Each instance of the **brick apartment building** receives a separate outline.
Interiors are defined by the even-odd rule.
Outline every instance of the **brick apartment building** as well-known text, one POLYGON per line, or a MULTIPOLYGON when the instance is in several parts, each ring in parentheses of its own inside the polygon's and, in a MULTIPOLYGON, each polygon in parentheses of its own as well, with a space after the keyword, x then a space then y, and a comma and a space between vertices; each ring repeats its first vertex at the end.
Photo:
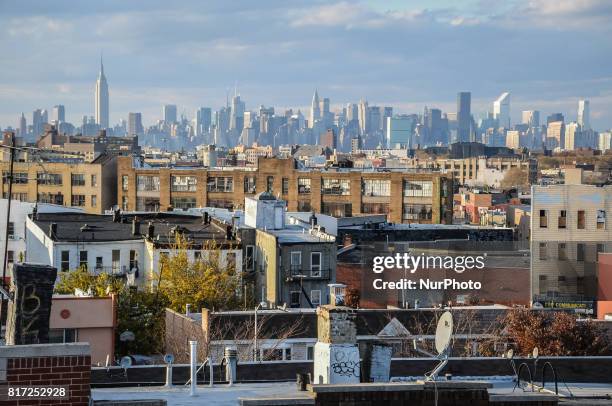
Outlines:
POLYGON ((257 168, 234 167, 220 168, 194 167, 155 167, 144 164, 138 159, 127 157, 118 157, 117 198, 121 209, 132 211, 166 211, 170 207, 177 209, 186 209, 194 207, 216 207, 234 209, 243 209, 245 198, 260 192, 268 191, 286 201, 288 211, 316 212, 341 217, 347 217, 363 214, 387 214, 389 222, 400 223, 450 223, 452 219, 452 182, 449 177, 435 172, 414 170, 365 171, 354 169, 298 169, 295 159, 259 158, 257 168))
MULTIPOLYGON (((100 214, 116 205, 116 157, 104 154, 87 164, 82 160, 71 160, 47 162, 15 162, 12 193, 12 198, 17 201, 47 203, 83 208, 87 213, 100 214)), ((7 178, 9 171, 9 162, 0 162, 0 169, 2 176, 2 198, 8 197, 8 186, 7 178)))

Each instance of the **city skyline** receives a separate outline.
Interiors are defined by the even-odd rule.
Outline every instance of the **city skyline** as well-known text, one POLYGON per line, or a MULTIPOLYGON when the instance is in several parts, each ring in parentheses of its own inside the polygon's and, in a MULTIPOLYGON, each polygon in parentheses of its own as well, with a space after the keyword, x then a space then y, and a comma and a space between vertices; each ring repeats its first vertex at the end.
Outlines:
POLYGON ((92 92, 100 51, 105 54, 105 72, 109 80, 111 126, 130 112, 142 112, 145 126, 160 118, 160 105, 177 104, 179 115, 185 110, 192 118, 199 106, 221 108, 236 81, 249 110, 260 105, 297 108, 307 112, 314 88, 330 99, 332 108, 364 98, 372 104, 394 106, 397 113, 421 113, 425 105, 454 113, 457 91, 471 91, 474 117, 492 109, 491 103, 505 90, 512 94, 512 122, 518 121, 522 110, 540 110, 543 116, 555 112, 564 112, 568 120, 576 120, 578 99, 590 99, 591 127, 602 130, 612 127, 612 78, 607 70, 612 47, 605 39, 612 7, 602 1, 591 0, 583 2, 514 1, 502 6, 464 1, 458 7, 447 1, 430 7, 424 1, 392 2, 385 6, 375 2, 269 2, 266 8, 239 2, 230 5, 212 2, 198 8, 190 1, 176 5, 161 1, 100 4, 92 9, 70 2, 60 2, 52 7, 42 2, 25 2, 26 7, 2 4, 0 22, 8 28, 0 43, 0 50, 14 57, 6 59, 6 72, 0 80, 0 126, 18 127, 20 113, 65 104, 67 120, 78 123, 83 115, 94 116, 92 92))

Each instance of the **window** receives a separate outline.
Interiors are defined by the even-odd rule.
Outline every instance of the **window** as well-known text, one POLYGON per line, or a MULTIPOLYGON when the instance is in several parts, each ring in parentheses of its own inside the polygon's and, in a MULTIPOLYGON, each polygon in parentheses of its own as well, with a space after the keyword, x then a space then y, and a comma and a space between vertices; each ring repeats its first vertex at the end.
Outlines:
POLYGON ((370 179, 364 179, 362 186, 362 192, 363 196, 382 196, 386 197, 390 196, 390 180, 370 179))
POLYGON ((83 174, 71 174, 71 185, 74 186, 85 186, 85 175, 83 174))
POLYGON ((411 197, 431 197, 433 193, 433 181, 408 180, 404 180, 403 187, 404 196, 411 197))
POLYGON ((539 210, 539 222, 540 228, 547 228, 547 210, 539 210))
POLYGON ((325 178, 322 182, 322 194, 333 195, 350 195, 350 183, 348 179, 333 179, 325 178))
POLYGON ((171 179, 172 187, 171 185, 171 190, 175 192, 195 192, 197 185, 197 178, 194 176, 172 176, 171 179))
POLYGON ((585 244, 583 243, 578 243, 577 246, 577 261, 582 262, 585 260, 585 244))
POLYGON ((15 229, 14 222, 9 222, 7 227, 8 237, 10 239, 15 239, 15 229))
POLYGON ((194 197, 173 197, 171 201, 173 208, 185 210, 196 207, 196 198, 194 197))
POLYGON ((567 219, 566 210, 560 210, 558 220, 558 228, 561 229, 565 229, 566 227, 566 221, 567 219))
MULTIPOLYGON (((160 199, 157 197, 136 197, 136 211, 140 211, 153 212, 159 211, 160 205, 160 199)), ((127 208, 127 197, 125 201, 127 208)))
MULTIPOLYGON (((27 184, 28 182, 28 174, 26 173, 14 172, 13 175, 13 184, 27 184)), ((8 183, 9 172, 3 172, 3 183, 6 184, 8 183)))
POLYGON ((61 271, 66 272, 64 271, 69 271, 70 266, 69 251, 61 251, 61 268, 60 266, 61 271))
POLYGON ((428 204, 403 204, 403 220, 414 220, 418 221, 425 220, 432 220, 432 205, 428 204))
POLYGON ((291 291, 290 294, 290 307, 293 308, 299 308, 300 306, 300 295, 301 295, 300 291, 291 291))
POLYGON ((79 267, 82 268, 87 269, 88 267, 88 252, 86 251, 80 251, 79 254, 79 267))
POLYGON ((207 189, 208 192, 227 192, 225 193, 233 192, 233 177, 212 177, 208 178, 207 189))
POLYGON ((300 212, 311 212, 312 210, 311 204, 310 201, 308 201, 298 200, 297 207, 297 211, 300 212))
POLYGON ((127 211, 128 209, 128 200, 127 196, 122 196, 122 202, 121 206, 122 210, 127 211))
POLYGON ((586 224, 585 223, 585 211, 583 210, 578 210, 577 215, 577 229, 585 229, 586 224))
POLYGON ((540 242, 539 245, 539 259, 543 261, 543 260, 547 260, 547 243, 544 242, 540 242))
POLYGON ((284 195, 289 193, 289 179, 287 178, 282 178, 282 194, 284 194, 284 195))
POLYGON ((309 178, 298 178, 298 194, 310 194, 311 192, 311 179, 309 178))
POLYGON ((244 179, 244 193, 253 194, 257 193, 256 192, 256 177, 250 176, 246 176, 244 179))
POLYGON ((388 214, 389 212, 389 203, 363 203, 362 206, 362 213, 365 214, 388 214))
POLYGON ((60 174, 54 174, 43 172, 38 172, 37 175, 37 180, 39 185, 62 185, 62 175, 60 174))
POLYGON ((322 276, 321 275, 321 253, 319 252, 312 252, 311 255, 311 276, 316 277, 322 276))
POLYGON ((98 269, 98 270, 103 268, 103 257, 98 256, 95 260, 95 268, 98 269))
POLYGON ((352 203, 332 202, 322 202, 321 207, 321 213, 335 217, 352 217, 352 203))
POLYGON ((559 243, 558 246, 558 259, 561 260, 567 260, 566 243, 559 243))
POLYGON ((92 195, 91 198, 91 207, 97 207, 97 195, 92 195))
POLYGON ((60 193, 55 194, 53 193, 38 193, 37 197, 37 201, 41 203, 48 203, 52 204, 63 205, 63 195, 60 193))
POLYGON ((10 250, 8 250, 7 253, 7 263, 13 263, 14 261, 14 251, 10 250))
POLYGON ((159 176, 139 175, 137 177, 137 191, 159 191, 160 187, 159 176))
POLYGON ((247 245, 245 251, 246 269, 250 271, 253 270, 254 266, 254 246, 252 245, 247 245))
POLYGON ((121 256, 120 254, 120 250, 112 250, 112 272, 114 273, 118 273, 120 269, 120 260, 121 256))
POLYGON ((605 210, 597 210, 597 220, 596 218, 597 225, 597 229, 605 229, 606 227, 606 214, 605 210))
POLYGON ((97 176, 96 174, 92 174, 90 179, 91 181, 91 185, 92 187, 96 187, 98 186, 97 181, 97 176))
POLYGON ((48 335, 49 343, 72 343, 77 342, 77 329, 50 329, 48 335))
POLYGON ((273 176, 269 176, 267 177, 266 186, 266 191, 270 193, 273 193, 273 188, 274 178, 273 176))
POLYGON ((321 305, 321 291, 319 290, 311 290, 310 300, 311 300, 312 305, 316 307, 321 305))
POLYGON ((299 271, 301 268, 301 252, 297 251, 295 252, 291 252, 290 262, 290 266, 292 271, 299 271))
POLYGON ((128 191, 129 182, 129 178, 127 175, 123 175, 122 178, 122 191, 128 191))
POLYGON ((73 206, 80 207, 85 206, 85 195, 72 195, 71 204, 73 206))
POLYGON ((222 208, 232 210, 233 208, 233 201, 231 200, 215 199, 210 199, 209 198, 207 207, 222 208))
POLYGON ((134 250, 130 250, 129 253, 129 266, 130 270, 132 270, 136 268, 137 266, 136 251, 134 250))
POLYGON ((314 358, 314 346, 308 346, 307 349, 307 360, 313 360, 314 358))

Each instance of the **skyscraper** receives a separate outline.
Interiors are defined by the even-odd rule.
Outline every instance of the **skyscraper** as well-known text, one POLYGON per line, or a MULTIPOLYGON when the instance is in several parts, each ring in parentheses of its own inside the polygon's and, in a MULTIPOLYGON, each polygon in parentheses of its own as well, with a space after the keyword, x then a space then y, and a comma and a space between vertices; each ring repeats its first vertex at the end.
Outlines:
POLYGON ((531 128, 535 127, 539 127, 540 123, 540 112, 537 110, 529 110, 527 111, 523 111, 522 114, 522 123, 527 125, 531 128))
POLYGON ((387 146, 390 148, 412 148, 412 136, 414 129, 415 121, 412 116, 404 115, 400 115, 393 117, 387 117, 387 131, 386 136, 387 146))
POLYGON ((471 137, 470 138, 471 128, 471 92, 459 92, 457 98, 457 139, 454 141, 461 142, 469 142, 471 137))
POLYGON ((358 114, 359 126, 360 134, 367 134, 369 127, 369 114, 370 112, 368 108, 368 101, 361 99, 358 105, 358 114))
POLYGON ((211 108, 202 107, 197 110, 196 115, 196 134, 201 135, 210 132, 210 128, 212 123, 212 115, 211 108))
POLYGON ((55 105, 53 108, 53 116, 52 120, 56 122, 56 123, 65 122, 65 109, 64 105, 55 105))
POLYGON ((95 121, 102 129, 109 128, 109 96, 107 80, 104 74, 104 70, 102 58, 100 59, 100 70, 95 87, 95 121))
POLYGON ((34 138, 36 138, 41 135, 43 131, 44 125, 46 121, 44 117, 44 110, 38 109, 37 109, 33 111, 32 118, 32 122, 33 134, 34 138))
POLYGON ((144 132, 142 121, 142 114, 138 112, 135 113, 131 112, 128 115, 128 136, 135 136, 142 135, 144 132))
POLYGON ((171 124, 177 122, 177 106, 175 105, 164 105, 163 108, 163 119, 166 124, 171 124))
POLYGON ((230 130, 235 130, 239 133, 241 132, 244 126, 244 119, 245 103, 241 101, 240 96, 237 93, 232 99, 232 103, 230 115, 230 130))
POLYGON ((316 121, 321 119, 321 113, 320 102, 318 94, 318 91, 315 89, 311 104, 311 109, 309 118, 308 123, 309 128, 313 128, 315 124, 315 120, 316 121))
POLYGON ((583 99, 579 101, 578 112, 577 123, 581 126, 583 130, 590 130, 590 104, 589 100, 583 99))
POLYGON ((25 116, 23 112, 22 113, 19 123, 19 136, 23 138, 24 137, 27 135, 27 124, 25 116))
POLYGON ((510 94, 507 92, 505 92, 500 95, 498 99, 494 101, 493 112, 493 116, 497 121, 499 127, 510 128, 510 94))

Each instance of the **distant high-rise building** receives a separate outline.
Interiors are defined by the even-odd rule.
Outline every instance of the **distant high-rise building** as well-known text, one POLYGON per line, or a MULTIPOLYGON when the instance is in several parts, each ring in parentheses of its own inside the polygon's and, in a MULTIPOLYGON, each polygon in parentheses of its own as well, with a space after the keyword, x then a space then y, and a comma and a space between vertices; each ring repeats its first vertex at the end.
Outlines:
POLYGON ((457 137, 456 141, 461 142, 469 142, 471 133, 471 92, 459 92, 457 98, 457 137))
POLYGON ((381 109, 377 106, 369 106, 368 109, 369 124, 367 130, 368 133, 372 134, 379 131, 383 128, 382 122, 381 109))
POLYGON ((95 87, 95 122, 103 129, 109 128, 109 94, 107 81, 104 72, 103 62, 101 58, 100 63, 100 70, 95 87))
POLYGON ((607 131, 609 132, 602 132, 598 134, 598 149, 602 151, 607 151, 612 149, 612 131, 607 131))
POLYGON ((308 123, 309 128, 313 128, 315 125, 316 121, 321 119, 321 107, 318 92, 315 88, 315 90, 312 100, 310 113, 308 123))
POLYGON ((37 109, 33 111, 32 118, 32 124, 33 136, 36 138, 40 136, 43 133, 44 125, 47 122, 45 118, 46 110, 37 109))
POLYGON ((23 111, 19 121, 19 136, 23 138, 24 137, 26 137, 27 133, 27 124, 25 116, 23 111))
POLYGON ((346 109, 346 117, 347 123, 354 120, 359 120, 358 112, 358 108, 357 104, 353 103, 348 103, 346 109))
POLYGON ((565 132, 564 137, 565 139, 563 148, 567 150, 573 150, 580 146, 581 146, 581 127, 578 123, 574 122, 569 122, 565 127, 565 132))
POLYGON ((369 116, 368 101, 361 99, 358 105, 358 117, 360 134, 367 134, 369 127, 369 116))
POLYGON ((65 109, 64 105, 55 105, 53 108, 53 116, 52 120, 56 123, 66 122, 65 121, 65 109))
POLYGON ((324 147, 328 148, 332 150, 336 149, 337 145, 337 138, 335 133, 333 129, 329 128, 331 129, 327 129, 325 133, 321 134, 321 135, 319 143, 322 147, 324 147))
POLYGON ((511 130, 506 132, 506 147, 513 149, 518 149, 520 146, 520 132, 516 130, 511 130))
POLYGON ((210 128, 212 123, 212 113, 211 108, 202 107, 197 110, 196 115, 196 135, 201 135, 210 132, 210 128))
POLYGON ((412 148, 412 134, 414 129, 415 121, 412 116, 402 115, 387 118, 387 131, 386 138, 388 148, 394 148, 398 147, 403 148, 412 148))
POLYGON ((232 98, 232 102, 230 116, 230 130, 236 130, 237 132, 241 132, 244 126, 244 119, 245 103, 241 100, 239 94, 234 94, 236 95, 232 98))
POLYGON ((540 123, 540 112, 536 110, 528 110, 522 112, 522 123, 527 125, 527 126, 531 128, 535 127, 539 127, 540 123))
POLYGON ((381 113, 382 127, 383 133, 387 134, 386 133, 387 129, 387 118, 393 116, 393 108, 389 106, 386 106, 381 108, 381 113))
POLYGON ((581 99, 583 100, 579 100, 578 112, 577 123, 585 130, 590 130, 590 104, 589 100, 581 99))
POLYGON ((546 137, 546 147, 553 150, 557 148, 561 149, 565 149, 565 125, 564 121, 554 121, 548 123, 546 137))
POLYGON ((130 112, 128 115, 128 136, 138 136, 143 134, 144 130, 142 122, 142 114, 138 112, 130 112))
POLYGON ((170 124, 178 122, 177 121, 177 106, 172 104, 170 105, 164 105, 163 108, 163 119, 166 124, 170 124))
POLYGON ((558 121, 564 122, 564 117, 562 113, 552 113, 554 114, 550 114, 547 118, 547 125, 554 122, 560 122, 558 121))
POLYGON ((494 103, 493 110, 493 116, 497 121, 499 127, 510 128, 510 94, 504 91, 494 103))

